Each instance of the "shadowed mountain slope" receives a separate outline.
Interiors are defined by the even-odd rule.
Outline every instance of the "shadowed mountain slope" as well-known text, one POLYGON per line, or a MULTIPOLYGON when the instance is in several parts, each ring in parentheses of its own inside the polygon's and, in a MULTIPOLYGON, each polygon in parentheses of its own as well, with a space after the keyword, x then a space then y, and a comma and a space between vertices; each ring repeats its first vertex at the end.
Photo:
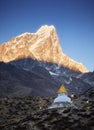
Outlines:
MULTIPOLYGON (((93 81, 91 82, 86 82, 91 78, 87 76, 87 80, 85 80, 84 76, 87 75, 87 74, 83 74, 79 72, 76 72, 67 68, 50 63, 42 62, 36 60, 28 59, 23 59, 21 60, 14 61, 10 63, 6 63, 6 64, 1 62, 0 65, 0 97, 17 97, 33 95, 38 96, 49 96, 56 95, 58 90, 62 83, 63 84, 65 85, 67 89, 69 94, 74 93, 79 93, 77 94, 83 93, 89 89, 89 88, 94 87, 94 85, 93 81), (27 60, 26 64, 23 64, 23 60, 24 61, 27 60)), ((94 75, 92 74, 91 74, 92 76, 94 75)), ((88 74, 89 75, 89 72, 88 74)))
POLYGON ((14 66, 10 64, 0 63, 0 97, 7 97, 5 96, 12 97, 10 96, 19 97, 28 95, 37 95, 44 96, 42 95, 46 96, 55 95, 56 92, 58 88, 58 86, 54 80, 52 79, 51 78, 51 77, 48 71, 44 68, 40 67, 39 72, 37 72, 37 73, 33 71, 33 72, 26 71, 21 69, 17 68, 14 66))

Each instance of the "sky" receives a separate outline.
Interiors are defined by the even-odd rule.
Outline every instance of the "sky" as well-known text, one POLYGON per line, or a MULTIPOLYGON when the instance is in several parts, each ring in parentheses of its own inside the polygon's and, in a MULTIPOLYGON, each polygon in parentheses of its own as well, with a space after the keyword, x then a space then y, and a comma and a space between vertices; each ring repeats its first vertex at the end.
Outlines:
POLYGON ((94 52, 94 0, 0 0, 0 44, 9 40, 13 37, 17 36, 23 33, 28 32, 35 33, 41 26, 46 25, 54 25, 56 29, 62 49, 63 52, 74 60, 81 63, 90 71, 94 71, 94 58, 93 60, 94 52))

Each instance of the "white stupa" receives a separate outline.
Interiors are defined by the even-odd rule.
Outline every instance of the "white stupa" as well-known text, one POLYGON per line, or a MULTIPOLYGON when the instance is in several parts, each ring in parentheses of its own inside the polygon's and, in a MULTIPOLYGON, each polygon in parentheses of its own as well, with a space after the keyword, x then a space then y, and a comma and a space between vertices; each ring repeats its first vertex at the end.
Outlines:
POLYGON ((64 86, 63 84, 58 91, 58 95, 54 100, 52 104, 48 107, 48 109, 57 108, 67 107, 71 107, 71 99, 69 96, 68 98, 67 91, 64 86))
POLYGON ((54 103, 63 102, 70 102, 72 100, 64 93, 60 94, 58 94, 58 96, 54 99, 54 103))

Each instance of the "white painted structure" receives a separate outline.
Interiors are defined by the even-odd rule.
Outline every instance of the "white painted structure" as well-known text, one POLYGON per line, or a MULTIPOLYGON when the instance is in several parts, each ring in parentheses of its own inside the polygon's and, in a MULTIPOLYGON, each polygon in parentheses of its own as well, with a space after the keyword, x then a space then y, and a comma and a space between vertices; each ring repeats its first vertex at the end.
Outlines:
POLYGON ((60 93, 62 94, 58 94, 58 96, 54 99, 54 103, 63 102, 69 102, 70 104, 71 99, 64 93, 60 93))
POLYGON ((72 106, 70 102, 71 102, 71 99, 66 95, 68 94, 62 93, 58 94, 58 95, 54 100, 52 104, 48 107, 48 109, 57 108, 70 107, 72 106))

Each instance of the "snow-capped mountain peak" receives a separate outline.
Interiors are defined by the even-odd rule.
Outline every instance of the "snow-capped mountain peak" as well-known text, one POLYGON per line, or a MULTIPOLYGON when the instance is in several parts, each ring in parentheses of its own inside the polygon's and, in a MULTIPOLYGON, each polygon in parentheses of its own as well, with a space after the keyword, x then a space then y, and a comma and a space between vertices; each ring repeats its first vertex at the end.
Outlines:
POLYGON ((75 71, 88 72, 88 71, 82 64, 77 62, 73 60, 63 53, 61 48, 60 44, 55 27, 52 24, 51 26, 45 25, 46 26, 42 26, 36 33, 29 33, 27 32, 9 40, 9 41, 5 43, 0 45, 0 61, 7 62, 9 62, 18 59, 30 58, 35 59, 39 61, 41 61, 55 63, 61 66, 67 67, 67 68, 75 70, 75 71))

